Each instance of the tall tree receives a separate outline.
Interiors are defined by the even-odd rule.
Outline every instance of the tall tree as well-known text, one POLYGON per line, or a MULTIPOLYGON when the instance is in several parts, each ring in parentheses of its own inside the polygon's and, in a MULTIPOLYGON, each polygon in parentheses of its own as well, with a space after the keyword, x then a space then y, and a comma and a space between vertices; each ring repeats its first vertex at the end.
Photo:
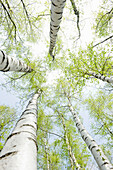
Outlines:
POLYGON ((81 169, 80 166, 77 161, 74 154, 70 145, 67 131, 64 119, 63 115, 58 111, 57 111, 61 118, 64 130, 65 141, 66 141, 67 146, 69 154, 71 165, 71 169, 74 170, 72 169, 76 168, 76 170, 80 170, 81 169))
POLYGON ((50 29, 50 45, 49 52, 52 57, 53 55, 53 61, 54 59, 54 55, 52 54, 53 50, 53 47, 54 49, 56 43, 57 33, 60 27, 60 23, 62 19, 63 9, 65 5, 66 0, 57 1, 53 0, 51 2, 51 14, 50 29))
MULTIPOLYGON (((58 8, 57 4, 63 7, 65 1, 51 0, 53 1, 43 0, 45 1, 40 0, 36 1, 32 0, 11 1, 7 0, 0 0, 0 30, 1 40, 0 45, 9 56, 13 56, 16 55, 24 61, 30 60, 30 64, 35 71, 25 76, 18 77, 19 73, 15 72, 7 73, 13 75, 11 83, 5 86, 18 90, 17 91, 22 100, 27 98, 31 93, 34 94, 35 89, 43 89, 44 97, 42 95, 40 104, 43 108, 39 110, 39 114, 44 118, 39 119, 37 123, 39 127, 37 141, 39 147, 37 161, 37 167, 41 169, 47 169, 48 166, 52 170, 65 169, 70 170, 71 166, 69 158, 68 148, 64 139, 65 137, 61 119, 58 117, 57 113, 52 111, 50 106, 52 105, 55 109, 57 109, 64 115, 68 139, 69 143, 78 163, 82 169, 93 169, 92 164, 93 158, 90 157, 86 144, 84 144, 80 135, 75 128, 76 123, 72 120, 72 116, 68 109, 67 102, 59 82, 55 79, 61 80, 65 85, 68 90, 68 94, 71 94, 70 98, 73 106, 77 105, 78 106, 73 108, 82 109, 81 101, 84 97, 84 91, 88 93, 86 87, 94 85, 101 80, 110 80, 113 74, 112 68, 113 64, 112 57, 112 11, 112 1, 106 0, 102 0, 103 4, 101 10, 96 10, 97 16, 96 20, 97 28, 93 27, 93 31, 97 33, 92 43, 87 47, 82 46, 79 50, 82 40, 89 44, 89 33, 86 38, 88 41, 82 38, 82 33, 83 29, 81 29, 81 39, 76 41, 76 30, 75 32, 76 23, 78 28, 80 37, 79 23, 83 27, 83 23, 88 21, 88 26, 90 22, 89 19, 84 19, 85 14, 82 10, 83 7, 88 14, 90 9, 86 11, 87 5, 82 1, 77 1, 71 0, 72 6, 69 5, 67 0, 65 11, 65 17, 62 16, 64 8, 58 8), (51 62, 51 56, 47 55, 49 50, 54 60, 54 47, 56 47, 57 55, 55 62, 51 62), (62 28, 59 32, 59 38, 57 42, 56 40, 60 24, 62 24, 62 28), (80 99, 76 101, 76 92, 80 99), (45 143, 44 144, 45 132, 47 136, 45 143), (51 4, 51 14, 48 11, 51 4), (49 19, 48 15, 51 15, 51 21, 49 19), (50 29, 51 38, 49 35, 49 27, 50 29), (77 15, 77 22, 74 22, 77 15), (75 15, 72 14, 74 9, 75 15), (99 81, 94 81, 99 78, 99 81), (81 20, 79 21, 79 14, 81 20), (33 53, 30 54, 31 50, 33 53)), ((95 113, 97 114, 92 118, 98 123, 102 116, 97 111, 95 106, 95 113), (98 118, 95 116, 99 114, 98 118)), ((102 119, 107 132, 111 132, 111 128, 108 128, 109 124, 102 119)), ((103 145, 105 138, 99 142, 104 152, 107 152, 103 145)), ((102 84, 109 87, 111 84, 101 82, 98 87, 102 84)), ((86 115, 84 123, 89 114, 84 111, 82 116, 86 115)), ((99 132, 97 126, 96 130, 98 131, 100 137, 103 137, 102 131, 99 132)), ((88 120, 84 127, 89 127, 90 125, 88 120)), ((95 101, 97 105, 99 105, 93 96, 92 101, 95 101)), ((95 2, 90 0, 90 5, 95 2)), ((95 22, 93 17, 91 24, 95 22)), ((100 152, 97 148, 96 154, 100 152)), ((14 134, 10 139, 16 136, 14 134)), ((100 158, 100 164, 103 162, 100 158)), ((89 14, 87 18, 91 18, 89 14)), ((8 75, 2 73, 0 75, 8 75)), ((81 131, 82 135, 85 131, 81 131)), ((107 134, 107 142, 109 138, 107 134)), ((91 149, 94 151, 96 147, 91 149)), ((6 159, 6 157, 0 161, 6 159)), ((96 165, 94 165, 95 170, 96 165)))
POLYGON ((68 97, 69 103, 69 108, 72 114, 76 124, 76 126, 82 137, 82 138, 85 142, 92 153, 92 154, 94 157, 94 158, 96 161, 100 169, 105 170, 109 169, 113 169, 113 166, 112 165, 104 154, 101 149, 97 144, 93 138, 91 137, 83 126, 78 116, 74 111, 69 98, 68 97))
POLYGON ((1 170, 5 170, 10 169, 8 170, 21 169, 30 169, 28 170, 35 169, 33 170, 37 169, 37 140, 36 142, 37 136, 36 137, 37 127, 37 100, 40 96, 40 90, 38 90, 38 91, 33 97, 26 108, 22 115, 18 121, 11 135, 8 137, 4 147, 0 155, 0 168, 1 170))

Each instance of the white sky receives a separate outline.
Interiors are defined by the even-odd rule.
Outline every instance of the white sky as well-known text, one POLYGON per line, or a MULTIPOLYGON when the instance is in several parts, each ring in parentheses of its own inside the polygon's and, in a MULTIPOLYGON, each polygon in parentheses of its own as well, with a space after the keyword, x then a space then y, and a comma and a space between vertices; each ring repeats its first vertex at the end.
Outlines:
MULTIPOLYGON (((93 21, 92 12, 95 12, 97 9, 101 1, 102 0, 88 0, 88 4, 86 3, 84 3, 84 12, 85 14, 83 20, 81 21, 83 26, 81 30, 81 39, 80 43, 85 47, 87 43, 89 43, 92 39, 94 35, 92 34, 91 25, 93 21)), ((1 86, 0 88, 0 105, 4 105, 3 104, 8 106, 15 107, 15 105, 18 105, 19 101, 19 99, 18 99, 13 91, 8 92, 4 89, 1 89, 1 86)), ((34 45, 33 43, 32 51, 34 52, 34 56, 37 57, 45 57, 45 52, 47 52, 47 47, 44 49, 43 47, 45 46, 44 41, 44 37, 45 39, 46 34, 48 34, 47 37, 49 38, 49 31, 48 33, 46 32, 43 37, 39 37, 42 38, 41 41, 34 45)), ((48 76, 49 82, 53 82, 58 75, 58 72, 56 71, 52 71, 48 76)), ((85 120, 84 124, 87 124, 87 122, 89 119, 88 115, 87 117, 87 112, 84 113, 84 120, 85 120)), ((0 84, 4 82, 3 72, 2 74, 0 71, 0 84)), ((67 30, 71 31, 71 27, 67 30)), ((83 111, 81 108, 81 115, 83 111)), ((49 22, 48 25, 49 27, 49 22)), ((90 130, 89 127, 88 129, 90 130)), ((49 39, 47 40, 49 41, 49 39)), ((59 73, 60 75, 60 72, 59 73)))
MULTIPOLYGON (((92 19, 92 12, 95 12, 97 9, 101 1, 102 0, 88 0, 88 3, 85 3, 83 4, 84 8, 84 15, 85 13, 83 20, 80 22, 83 22, 83 27, 81 31, 81 38, 80 43, 84 44, 82 45, 84 46, 91 41, 93 36, 92 33, 91 27, 92 19)), ((40 39, 42 40, 40 42, 39 40, 37 44, 33 44, 32 50, 34 55, 34 57, 45 57, 45 55, 47 52, 47 46, 46 48, 44 42, 48 37, 48 42, 49 40, 49 29, 45 29, 47 30, 42 34, 41 35, 40 39), (47 34, 47 37, 46 36, 47 34)), ((1 96, 0 100, 0 104, 13 105, 15 105, 16 101, 18 101, 17 97, 12 93, 14 92, 8 92, 4 89, 1 89, 0 87, 0 96, 1 96)), ((61 73, 56 71, 52 71, 52 72, 48 74, 48 78, 49 82, 55 81, 53 80, 59 76, 57 75, 61 73)), ((4 73, 0 73, 0 84, 3 83, 3 78, 4 80, 3 74, 4 73)), ((71 28, 69 24, 69 22, 67 22, 68 29, 71 33, 71 28)), ((47 23, 49 28, 50 23, 47 23)), ((76 27, 76 22, 75 25, 76 27)), ((84 2, 86 2, 85 0, 84 2)), ((65 8, 64 9, 65 11, 65 8)))

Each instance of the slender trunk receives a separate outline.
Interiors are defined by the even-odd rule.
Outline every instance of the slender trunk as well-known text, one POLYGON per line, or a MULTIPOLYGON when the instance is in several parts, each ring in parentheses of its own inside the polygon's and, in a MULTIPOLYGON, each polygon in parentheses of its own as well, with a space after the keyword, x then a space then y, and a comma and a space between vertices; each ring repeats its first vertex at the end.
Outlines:
POLYGON ((64 128, 65 134, 66 143, 67 145, 70 158, 71 165, 71 169, 73 170, 75 166, 76 168, 76 170, 80 170, 81 169, 75 157, 73 152, 72 151, 71 146, 70 146, 68 137, 67 132, 66 125, 65 124, 63 115, 61 115, 62 123, 64 128))
POLYGON ((68 97, 69 104, 69 108, 73 116, 74 120, 76 124, 76 126, 81 135, 83 140, 84 140, 92 154, 98 165, 101 170, 108 170, 113 169, 113 166, 112 166, 107 158, 104 154, 101 149, 97 144, 93 138, 91 137, 83 126, 78 116, 74 111, 69 98, 68 97))
POLYGON ((29 103, 22 115, 18 121, 11 135, 8 137, 4 147, 2 151, 1 150, 0 161, 0 170, 37 170, 37 134, 36 136, 37 128, 37 99, 38 99, 40 95, 40 91, 34 95, 32 99, 29 103))
POLYGON ((34 71, 32 69, 21 61, 16 59, 17 58, 10 57, 5 55, 3 51, 0 50, 0 71, 6 72, 9 71, 26 72, 29 72, 34 71))
POLYGON ((49 162, 48 151, 47 142, 46 137, 44 140, 45 150, 47 162, 47 170, 50 170, 49 162))
POLYGON ((63 9, 65 5, 66 0, 59 0, 61 1, 55 0, 51 0, 51 14, 50 29, 50 45, 49 52, 51 56, 53 56, 52 54, 54 46, 55 48, 56 41, 57 33, 60 27, 61 26, 59 26, 62 19, 63 9))
POLYGON ((109 83, 113 83, 113 78, 108 77, 100 74, 97 74, 93 72, 88 72, 90 73, 86 73, 87 75, 92 76, 96 78, 109 83))

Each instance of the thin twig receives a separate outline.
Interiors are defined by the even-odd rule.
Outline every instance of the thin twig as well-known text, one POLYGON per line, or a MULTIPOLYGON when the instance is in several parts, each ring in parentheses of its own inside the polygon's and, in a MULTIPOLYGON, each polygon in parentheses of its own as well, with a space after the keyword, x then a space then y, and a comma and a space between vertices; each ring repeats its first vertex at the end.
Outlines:
POLYGON ((0 2, 2 6, 6 12, 11 22, 12 22, 15 29, 15 36, 14 36, 16 40, 16 27, 15 23, 11 17, 7 9, 1 0, 0 1, 0 2))
POLYGON ((113 36, 112 34, 111 36, 110 36, 104 40, 98 43, 91 47, 93 48, 99 45, 112 38, 113 36))
POLYGON ((32 32, 32 25, 30 20, 29 17, 25 4, 23 1, 24 0, 21 0, 24 10, 28 19, 28 21, 32 32))
POLYGON ((55 135, 65 140, 65 138, 55 133, 51 132, 47 130, 45 130, 40 127, 37 127, 43 131, 48 133, 51 134, 55 135))
POLYGON ((70 0, 75 14, 77 17, 77 26, 79 34, 79 39, 81 35, 80 31, 79 22, 79 11, 78 11, 76 6, 74 0, 70 0))

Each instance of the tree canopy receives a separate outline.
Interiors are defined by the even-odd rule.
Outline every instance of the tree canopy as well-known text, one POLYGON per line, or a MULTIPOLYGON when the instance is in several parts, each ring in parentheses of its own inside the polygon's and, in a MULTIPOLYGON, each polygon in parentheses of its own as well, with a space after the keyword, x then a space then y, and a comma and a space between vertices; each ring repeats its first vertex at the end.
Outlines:
MULTIPOLYGON (((11 132, 12 129, 25 106, 28 101, 39 88, 41 91, 41 95, 38 101, 38 116, 37 123, 38 127, 37 134, 38 153, 37 160, 37 169, 57 170, 58 169, 99 169, 92 156, 92 148, 86 144, 83 135, 80 135, 80 129, 75 118, 78 117, 86 130, 97 143, 111 164, 113 164, 113 93, 113 34, 113 2, 109 0, 92 1, 76 0, 63 0, 59 1, 55 0, 47 1, 49 0, 22 0, 18 1, 4 0, 0 0, 0 35, 1 39, 0 46, 0 68, 4 73, 0 72, 0 73, 5 80, 0 82, 1 92, 4 87, 8 91, 12 90, 19 99, 20 103, 17 104, 21 107, 17 108, 16 106, 10 107, 10 102, 8 106, 0 104, 0 126, 1 130, 0 143, 0 149, 2 149, 6 139, 11 132), (71 105, 76 115, 72 114, 71 105), (2 65, 4 60, 6 66, 2 65), (16 62, 21 65, 16 66, 16 62)), ((0 100, 2 101, 2 95, 0 100)))

